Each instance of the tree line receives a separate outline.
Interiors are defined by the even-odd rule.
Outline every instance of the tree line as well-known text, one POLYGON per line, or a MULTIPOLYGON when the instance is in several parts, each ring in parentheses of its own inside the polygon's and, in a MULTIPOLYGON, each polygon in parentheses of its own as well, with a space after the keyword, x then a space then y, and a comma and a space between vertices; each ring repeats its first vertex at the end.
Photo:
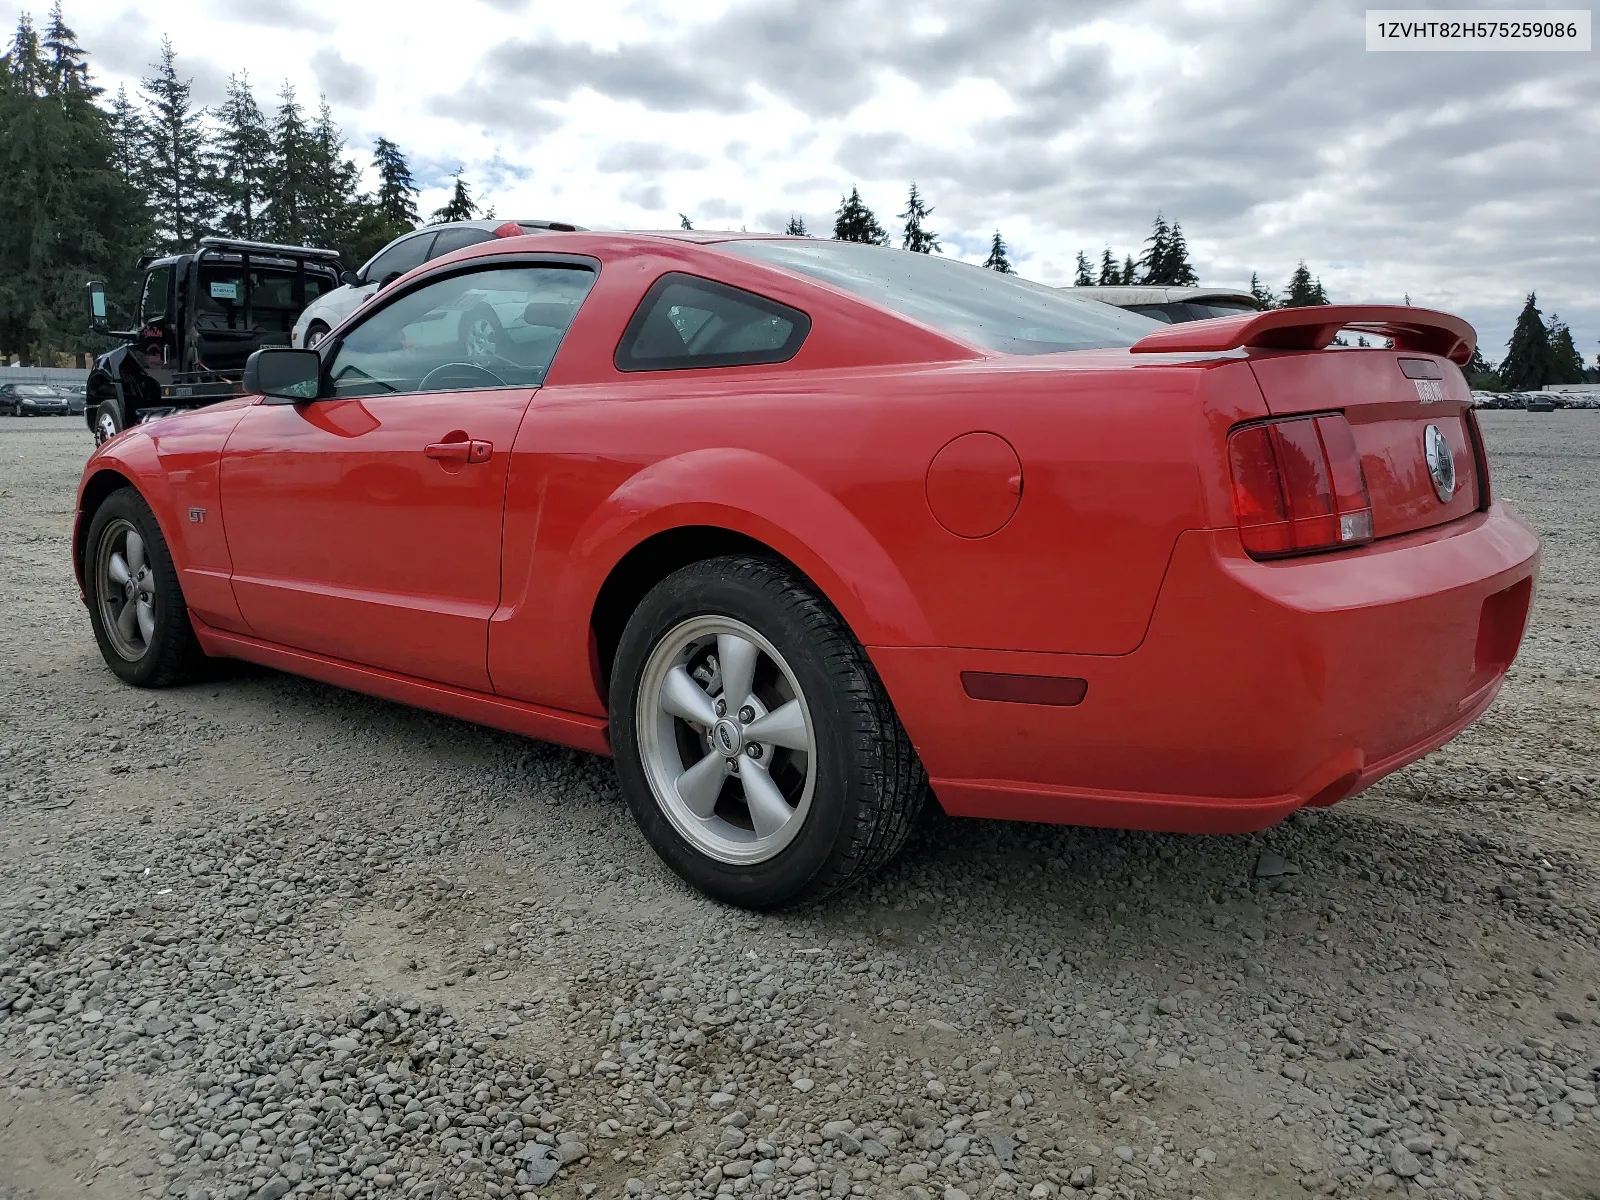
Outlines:
MULTIPOLYGON (((346 263, 358 263, 419 222, 416 185, 402 150, 387 138, 378 138, 372 159, 379 186, 368 194, 324 98, 310 114, 287 83, 264 111, 245 72, 231 76, 223 102, 213 111, 194 102, 191 80, 179 76, 170 40, 133 96, 123 87, 110 97, 94 83, 87 55, 56 3, 42 31, 24 13, 0 62, 0 361, 45 362, 105 345, 84 326, 83 287, 88 278, 104 279, 115 312, 132 310, 142 253, 188 251, 206 235, 333 248, 346 263)), ((432 219, 459 220, 477 216, 477 206, 458 172, 451 200, 432 219)))

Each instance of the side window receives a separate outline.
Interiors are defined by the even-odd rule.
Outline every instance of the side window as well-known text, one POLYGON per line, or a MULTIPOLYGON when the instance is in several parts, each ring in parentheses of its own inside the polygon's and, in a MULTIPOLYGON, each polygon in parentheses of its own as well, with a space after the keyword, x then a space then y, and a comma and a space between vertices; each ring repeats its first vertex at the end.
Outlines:
POLYGON ((428 231, 406 238, 382 252, 365 269, 363 277, 367 282, 381 285, 396 276, 405 274, 427 260, 429 248, 435 237, 434 232, 428 231))
POLYGON ((451 275, 411 290, 374 312, 339 340, 327 367, 333 395, 342 397, 539 386, 565 333, 594 279, 592 271, 577 267, 542 265, 485 269, 451 275))
POLYGON ((475 228, 447 227, 439 232, 428 255, 428 261, 465 247, 492 240, 495 236, 491 231, 475 228))
POLYGON ((169 307, 169 293, 173 269, 169 266, 155 269, 147 273, 144 282, 140 305, 140 324, 144 325, 166 319, 169 307))
POLYGON ((669 272, 654 283, 631 318, 615 353, 615 366, 622 371, 643 371, 779 363, 794 357, 810 330, 810 318, 800 311, 758 295, 704 278, 669 272))

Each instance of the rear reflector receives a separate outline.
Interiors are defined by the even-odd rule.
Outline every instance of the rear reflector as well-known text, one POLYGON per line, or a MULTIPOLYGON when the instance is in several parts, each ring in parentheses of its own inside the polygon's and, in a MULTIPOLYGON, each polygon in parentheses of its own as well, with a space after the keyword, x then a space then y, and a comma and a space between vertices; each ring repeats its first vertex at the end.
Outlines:
POLYGON ((1268 558, 1326 550, 1370 541, 1374 536, 1371 505, 1352 431, 1343 415, 1331 414, 1263 422, 1234 430, 1228 440, 1236 516, 1244 549, 1254 558, 1268 558))
POLYGON ((963 687, 969 697, 982 700, 1060 706, 1075 706, 1083 701, 1088 683, 1082 678, 1008 674, 970 671, 962 671, 961 676, 963 687))

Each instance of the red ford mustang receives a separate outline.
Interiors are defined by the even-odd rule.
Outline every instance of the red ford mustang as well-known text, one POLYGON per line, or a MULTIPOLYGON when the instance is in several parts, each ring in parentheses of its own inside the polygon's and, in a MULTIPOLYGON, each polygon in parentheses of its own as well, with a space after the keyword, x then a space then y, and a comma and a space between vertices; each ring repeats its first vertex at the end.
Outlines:
POLYGON ((251 361, 245 397, 129 429, 90 457, 80 489, 73 558, 102 655, 120 679, 150 687, 178 681, 208 655, 240 658, 614 757, 628 802, 654 847, 684 878, 715 897, 755 908, 798 901, 858 880, 897 852, 928 789, 950 813, 1197 833, 1261 829, 1303 805, 1328 806, 1449 740, 1495 697, 1524 632, 1539 555, 1535 534, 1492 496, 1462 372, 1475 335, 1459 318, 1416 308, 1317 307, 1163 326, 1039 286, 940 258, 821 240, 712 235, 556 234, 499 242, 433 262, 390 287, 314 350, 264 349, 251 361), (1326 349, 1341 327, 1393 338, 1391 350, 1326 349))

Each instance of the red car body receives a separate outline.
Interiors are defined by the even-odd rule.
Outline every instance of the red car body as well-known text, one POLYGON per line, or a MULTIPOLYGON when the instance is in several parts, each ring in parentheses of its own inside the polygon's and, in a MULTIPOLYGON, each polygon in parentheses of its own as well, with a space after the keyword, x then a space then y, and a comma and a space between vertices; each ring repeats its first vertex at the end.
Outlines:
POLYGON ((1165 327, 1130 349, 1021 356, 986 352, 844 291, 718 247, 717 238, 578 233, 510 240, 451 257, 560 253, 597 259, 600 271, 540 387, 272 405, 250 396, 131 429, 97 450, 84 469, 74 552, 81 581, 83 532, 98 500, 126 481, 143 493, 166 535, 200 644, 211 654, 237 657, 530 735, 606 754, 608 663, 632 604, 670 570, 730 549, 765 548, 804 571, 866 648, 946 810, 956 814, 1190 832, 1257 830, 1302 806, 1332 804, 1451 739, 1493 701, 1522 637, 1539 560, 1536 535, 1491 493, 1465 381, 1449 360, 1471 350, 1470 327, 1418 309, 1296 310, 1165 327), (1300 413, 1342 413, 1353 433, 1371 503, 1372 541, 1325 553, 1266 560, 1246 552, 1230 469, 1230 431, 1300 413), (744 288, 810 314, 811 332, 784 364, 628 373, 614 365, 617 342, 646 291, 664 272, 684 272, 744 288), (1460 483, 1447 503, 1434 492, 1423 447, 1425 427, 1441 430, 1460 483), (1339 327, 1360 323, 1396 339, 1396 350, 1322 350, 1339 327), (487 444, 471 463, 426 457, 427 447, 462 439, 487 444), (1437 366, 1426 396, 1400 359, 1437 366))

